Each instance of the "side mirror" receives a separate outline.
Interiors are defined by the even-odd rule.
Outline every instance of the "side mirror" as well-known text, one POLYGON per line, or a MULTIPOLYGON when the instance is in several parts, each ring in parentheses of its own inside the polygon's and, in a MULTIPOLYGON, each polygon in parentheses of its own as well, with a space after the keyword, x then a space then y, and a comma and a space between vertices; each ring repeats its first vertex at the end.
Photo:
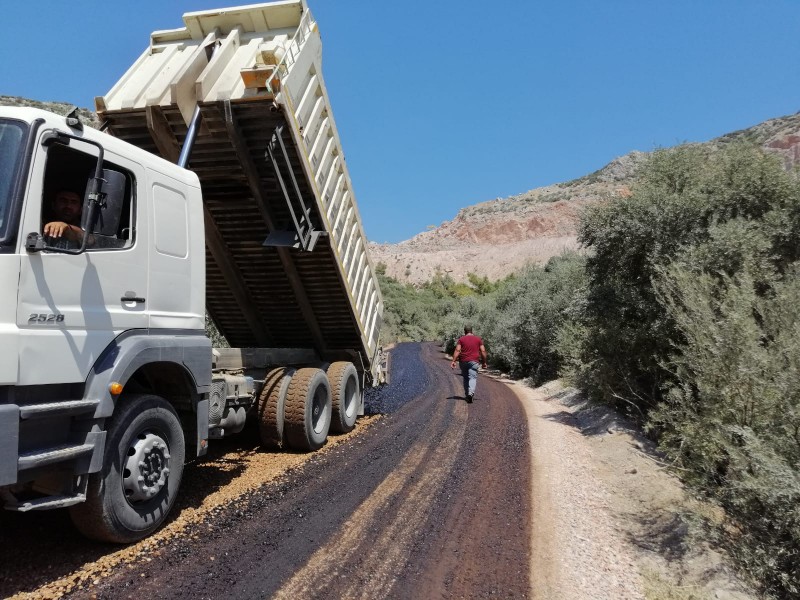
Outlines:
POLYGON ((103 180, 101 192, 101 200, 93 214, 89 209, 90 203, 89 196, 91 185, 86 186, 87 191, 84 200, 81 227, 85 230, 97 235, 108 236, 115 236, 118 231, 125 198, 126 180, 125 175, 117 171, 103 169, 103 180), (92 223, 87 222, 92 218, 92 223))

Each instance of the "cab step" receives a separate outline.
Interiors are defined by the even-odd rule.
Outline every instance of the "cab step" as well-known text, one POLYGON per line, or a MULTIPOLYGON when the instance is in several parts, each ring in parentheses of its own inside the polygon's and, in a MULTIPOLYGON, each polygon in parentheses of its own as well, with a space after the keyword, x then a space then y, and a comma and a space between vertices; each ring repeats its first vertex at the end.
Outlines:
POLYGON ((66 461, 81 457, 92 453, 94 449, 94 444, 82 444, 80 445, 65 445, 48 448, 42 450, 20 454, 18 461, 18 468, 20 471, 66 461))
POLYGON ((20 413, 20 419, 26 419, 47 418, 55 416, 69 416, 89 413, 93 413, 99 404, 99 400, 84 399, 82 400, 74 400, 44 403, 40 404, 23 405, 19 407, 20 413))
POLYGON ((3 507, 7 510, 17 512, 26 512, 34 510, 46 510, 59 508, 63 508, 84 502, 86 498, 85 494, 78 494, 51 496, 24 501, 14 504, 9 502, 3 507))

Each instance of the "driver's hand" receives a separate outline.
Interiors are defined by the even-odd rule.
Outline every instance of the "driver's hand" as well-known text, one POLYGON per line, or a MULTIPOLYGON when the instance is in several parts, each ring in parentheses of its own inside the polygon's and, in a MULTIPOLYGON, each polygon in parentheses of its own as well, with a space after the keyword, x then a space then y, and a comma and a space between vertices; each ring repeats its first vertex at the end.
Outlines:
POLYGON ((46 224, 43 229, 44 235, 49 237, 56 238, 61 238, 64 234, 69 228, 68 224, 64 222, 57 222, 51 222, 46 224))

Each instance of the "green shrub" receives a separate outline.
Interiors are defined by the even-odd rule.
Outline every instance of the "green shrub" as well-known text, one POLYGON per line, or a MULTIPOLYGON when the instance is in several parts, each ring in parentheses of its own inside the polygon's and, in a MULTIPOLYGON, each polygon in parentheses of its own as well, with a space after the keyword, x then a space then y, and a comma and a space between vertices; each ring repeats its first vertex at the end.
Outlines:
POLYGON ((566 312, 576 298, 581 296, 585 284, 584 267, 584 258, 572 252, 552 259, 545 268, 529 267, 512 280, 499 287, 494 297, 493 314, 482 315, 483 335, 493 365, 509 372, 512 376, 529 378, 536 384, 555 378, 560 367, 560 359, 554 345, 557 333, 566 318, 566 312))
POLYGON ((551 260, 545 268, 531 267, 524 272, 493 283, 486 276, 468 275, 469 284, 457 283, 448 275, 438 274, 430 281, 416 287, 386 277, 384 268, 378 271, 385 307, 381 338, 384 343, 397 340, 440 340, 446 352, 452 353, 465 325, 472 324, 476 334, 483 338, 489 352, 491 365, 517 376, 531 378, 535 383, 556 377, 560 366, 560 358, 554 347, 557 331, 567 317, 576 297, 583 298, 585 259, 572 252, 551 260))
POLYGON ((665 365, 676 379, 668 389, 664 401, 651 415, 651 428, 659 430, 661 446, 682 470, 682 475, 695 488, 720 502, 739 526, 729 533, 729 547, 751 574, 761 581, 767 592, 783 597, 800 596, 800 423, 800 277, 800 268, 792 268, 763 292, 763 274, 752 275, 747 268, 736 276, 703 274, 678 265, 665 270, 657 285, 659 296, 684 339, 665 365))
POLYGON ((659 270, 680 256, 704 270, 734 273, 746 264, 754 266, 756 278, 764 281, 798 257, 800 228, 797 180, 784 172, 778 160, 756 148, 733 144, 715 152, 697 145, 657 151, 642 168, 631 197, 589 208, 578 231, 580 240, 590 251, 587 263, 588 288, 585 308, 578 321, 586 330, 582 347, 571 349, 569 364, 573 367, 572 378, 582 383, 592 397, 641 416, 659 402, 663 387, 672 384, 672 374, 662 368, 674 342, 682 340, 673 320, 656 298, 653 282, 659 270))
POLYGON ((206 312, 205 319, 205 330, 206 336, 210 339, 212 347, 217 348, 228 348, 229 346, 226 338, 220 333, 216 325, 210 316, 206 312))

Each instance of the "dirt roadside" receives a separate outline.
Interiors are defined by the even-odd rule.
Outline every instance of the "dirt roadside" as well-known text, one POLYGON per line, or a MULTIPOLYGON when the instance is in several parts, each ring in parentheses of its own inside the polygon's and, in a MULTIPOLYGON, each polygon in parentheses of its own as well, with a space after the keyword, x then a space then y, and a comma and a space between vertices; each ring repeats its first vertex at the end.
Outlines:
POLYGON ((530 434, 533 481, 531 585, 533 597, 550 600, 615 599, 678 600, 746 600, 758 598, 735 574, 722 553, 693 536, 681 515, 711 510, 685 492, 679 480, 664 468, 653 445, 641 432, 609 409, 589 405, 576 391, 555 382, 533 389, 518 381, 496 377, 514 390, 526 410, 530 434))

